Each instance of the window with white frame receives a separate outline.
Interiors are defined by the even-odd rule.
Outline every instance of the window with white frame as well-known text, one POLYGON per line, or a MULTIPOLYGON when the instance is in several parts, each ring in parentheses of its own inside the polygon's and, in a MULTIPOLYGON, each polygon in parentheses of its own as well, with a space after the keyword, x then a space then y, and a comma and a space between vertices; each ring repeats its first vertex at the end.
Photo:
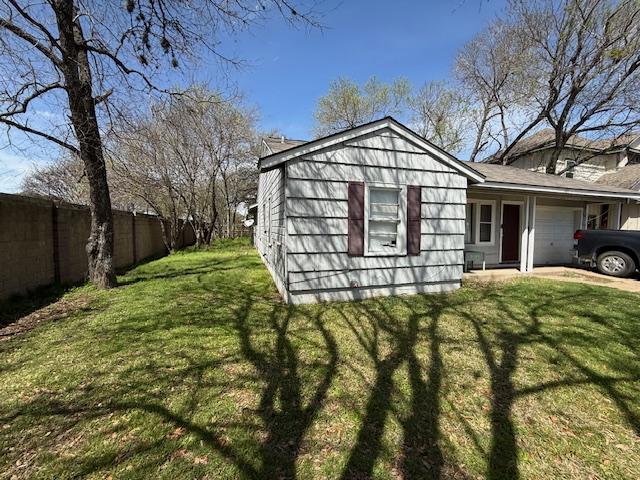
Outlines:
POLYGON ((576 161, 571 159, 567 159, 565 169, 566 167, 565 177, 568 178, 574 178, 574 170, 577 164, 577 162, 576 161))
POLYGON ((494 241, 496 207, 494 201, 487 201, 469 200, 466 209, 465 232, 465 243, 475 245, 492 245, 494 241))
POLYGON ((366 236, 367 244, 366 252, 370 254, 401 254, 406 251, 405 232, 406 228, 405 223, 405 189, 401 187, 387 187, 369 186, 368 191, 368 200, 366 204, 366 220, 367 232, 366 236))

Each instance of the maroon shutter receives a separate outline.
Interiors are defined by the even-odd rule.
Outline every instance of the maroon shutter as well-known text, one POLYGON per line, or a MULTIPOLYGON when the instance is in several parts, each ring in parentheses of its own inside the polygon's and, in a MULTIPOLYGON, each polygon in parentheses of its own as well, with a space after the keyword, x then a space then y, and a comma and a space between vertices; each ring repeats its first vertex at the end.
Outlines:
POLYGON ((421 226, 421 186, 407 186, 407 255, 420 255, 421 226))
POLYGON ((350 182, 348 185, 348 254, 351 256, 363 256, 364 252, 364 189, 365 187, 363 182, 350 182))

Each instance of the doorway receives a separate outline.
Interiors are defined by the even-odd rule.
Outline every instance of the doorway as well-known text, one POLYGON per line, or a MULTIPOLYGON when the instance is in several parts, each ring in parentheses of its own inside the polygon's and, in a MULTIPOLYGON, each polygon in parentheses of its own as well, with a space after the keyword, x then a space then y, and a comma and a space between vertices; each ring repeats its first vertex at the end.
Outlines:
POLYGON ((519 261, 520 253, 520 227, 521 223, 520 214, 521 209, 519 204, 514 204, 504 203, 502 208, 502 241, 501 262, 515 262, 519 261))

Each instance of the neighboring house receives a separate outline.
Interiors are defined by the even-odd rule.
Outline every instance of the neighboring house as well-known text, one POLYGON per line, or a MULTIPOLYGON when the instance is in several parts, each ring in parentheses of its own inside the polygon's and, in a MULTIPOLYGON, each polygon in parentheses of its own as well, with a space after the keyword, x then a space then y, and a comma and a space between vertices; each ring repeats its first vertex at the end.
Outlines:
MULTIPOLYGON (((631 188, 630 183, 617 181, 623 177, 614 174, 625 174, 631 166, 640 164, 640 131, 609 140, 604 139, 594 140, 578 135, 570 137, 560 155, 555 171, 565 177, 627 188, 631 188), (600 181, 605 177, 616 179, 600 181)), ((551 160, 555 143, 555 130, 545 129, 522 139, 516 144, 506 157, 510 166, 531 171, 544 173, 551 160)), ((592 205, 588 214, 587 228, 600 229, 612 228, 611 212, 616 206, 610 203, 603 203, 598 205, 592 205)), ((620 229, 640 229, 640 211, 636 205, 622 207, 620 229)), ((484 160, 483 163, 495 164, 499 161, 495 155, 484 160)))
MULTIPOLYGON (((635 163, 623 167, 614 172, 603 175, 597 180, 597 183, 622 188, 626 188, 631 190, 640 191, 640 163, 635 163)), ((640 204, 623 205, 621 223, 621 228, 629 230, 640 230, 640 204)))
MULTIPOLYGON (((568 178, 595 182, 604 174, 614 172, 629 164, 640 163, 640 132, 628 134, 611 140, 593 140, 577 135, 570 137, 560 155, 556 167, 557 174, 572 166, 563 175, 568 178)), ((555 144, 555 133, 553 129, 547 128, 522 139, 516 144, 508 154, 506 159, 511 166, 537 172, 545 173, 547 166, 550 162, 555 144)), ((501 163, 494 155, 484 160, 483 163, 501 163)))
POLYGON ((435 146, 392 118, 389 117, 310 142, 267 139, 264 143, 264 155, 259 162, 260 171, 257 204, 256 246, 284 299, 291 303, 356 299, 389 294, 451 291, 460 285, 466 255, 483 255, 490 266, 511 265, 530 272, 534 265, 571 263, 574 230, 587 224, 586 210, 590 205, 609 202, 615 207, 610 213, 614 225, 618 222, 622 204, 640 200, 640 192, 500 166, 463 162, 435 146))

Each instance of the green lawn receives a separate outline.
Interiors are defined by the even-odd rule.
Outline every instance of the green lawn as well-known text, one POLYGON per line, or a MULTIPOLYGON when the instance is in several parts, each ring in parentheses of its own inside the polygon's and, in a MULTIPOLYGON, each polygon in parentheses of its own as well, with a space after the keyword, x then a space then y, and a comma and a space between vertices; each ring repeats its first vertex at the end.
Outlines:
MULTIPOLYGON (((58 302, 67 312, 0 343, 0 478, 295 478, 640 478, 640 296, 602 287, 528 279, 499 285, 469 285, 450 295, 411 296, 299 307, 282 305, 266 270, 252 249, 236 242, 207 252, 179 253, 138 267, 120 278, 122 287, 106 292, 83 286, 64 294, 58 302)), ((24 305, 4 305, 0 312, 18 312, 24 305)))

